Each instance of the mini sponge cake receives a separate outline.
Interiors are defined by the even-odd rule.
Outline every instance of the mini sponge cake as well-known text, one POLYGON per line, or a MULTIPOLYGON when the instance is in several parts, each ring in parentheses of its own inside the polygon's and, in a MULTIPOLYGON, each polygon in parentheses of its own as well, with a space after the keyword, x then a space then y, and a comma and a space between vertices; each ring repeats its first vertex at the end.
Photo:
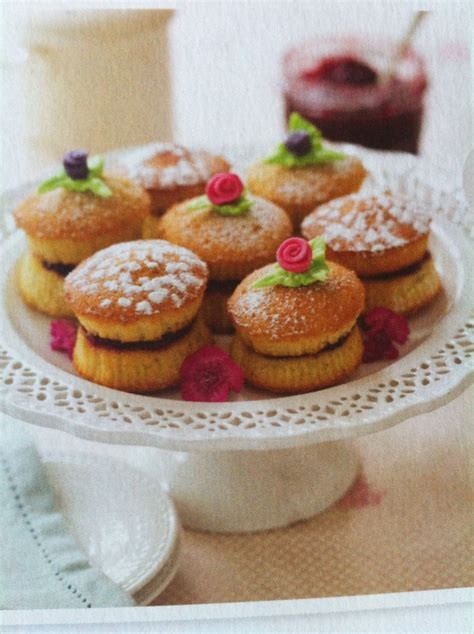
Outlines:
POLYGON ((249 196, 253 206, 246 212, 237 216, 224 216, 214 211, 211 206, 192 210, 184 203, 173 206, 161 219, 159 225, 159 235, 166 240, 189 248, 208 264, 210 275, 209 289, 204 301, 203 310, 207 323, 213 331, 222 333, 232 331, 232 323, 227 311, 227 301, 240 280, 254 270, 274 260, 276 250, 281 242, 291 236, 292 228, 290 220, 284 211, 270 202, 257 197, 249 196))
POLYGON ((431 302, 440 289, 440 281, 428 248, 430 222, 429 211, 415 202, 388 193, 381 195, 354 195, 341 198, 319 207, 305 219, 302 225, 302 233, 308 240, 323 234, 327 246, 326 257, 355 271, 363 281, 366 292, 366 312, 379 305, 404 314, 412 313, 431 302))
POLYGON ((277 164, 271 164, 260 161, 249 168, 247 176, 247 183, 249 190, 255 194, 271 201, 285 210, 290 216, 296 231, 305 216, 311 212, 316 206, 338 197, 358 191, 366 175, 366 171, 359 159, 353 156, 347 156, 342 160, 303 167, 290 168, 277 164))
POLYGON ((112 195, 105 198, 97 196, 90 192, 79 192, 58 188, 42 194, 34 193, 24 200, 14 211, 15 223, 27 233, 28 250, 20 259, 18 266, 19 289, 25 301, 33 307, 51 316, 62 317, 71 316, 71 311, 64 300, 63 285, 65 275, 81 261, 98 250, 114 243, 139 238, 144 218, 148 215, 150 208, 148 196, 144 190, 127 179, 105 175, 103 179, 112 191, 112 195))
POLYGON ((182 362, 188 356, 210 341, 209 332, 198 314, 207 283, 208 273, 206 264, 190 251, 161 240, 140 240, 115 245, 98 252, 82 263, 66 277, 65 288, 66 299, 80 322, 80 326, 73 356, 74 365, 79 374, 94 382, 114 388, 134 392, 149 392, 165 388, 177 383, 182 362))
POLYGON ((161 215, 171 206, 184 200, 203 194, 208 180, 214 174, 228 171, 230 165, 221 157, 212 155, 204 151, 191 151, 179 145, 171 143, 156 143, 129 152, 121 161, 122 167, 129 177, 147 190, 151 200, 151 210, 152 214, 146 221, 143 228, 143 238, 158 238, 156 231, 157 217, 161 215))
POLYGON ((329 272, 326 281, 295 288, 280 286, 254 288, 252 284, 271 271, 272 266, 266 266, 249 275, 237 288, 229 301, 229 310, 237 332, 231 345, 231 355, 242 368, 247 380, 255 386, 279 393, 292 393, 305 392, 340 383, 357 368, 361 361, 363 350, 361 337, 356 321, 364 306, 364 287, 354 273, 335 263, 329 263, 329 272))

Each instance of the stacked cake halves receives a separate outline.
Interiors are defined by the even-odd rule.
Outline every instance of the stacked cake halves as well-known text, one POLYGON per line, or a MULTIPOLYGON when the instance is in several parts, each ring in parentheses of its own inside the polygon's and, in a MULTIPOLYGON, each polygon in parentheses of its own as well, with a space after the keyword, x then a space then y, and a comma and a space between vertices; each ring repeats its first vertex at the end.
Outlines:
POLYGON ((80 323, 73 359, 76 370, 89 380, 118 389, 135 392, 147 392, 165 388, 178 383, 180 367, 185 358, 210 341, 210 336, 201 318, 197 316, 207 284, 208 272, 206 264, 189 250, 160 240, 141 240, 112 246, 97 253, 82 263, 66 278, 65 287, 66 299, 80 323))

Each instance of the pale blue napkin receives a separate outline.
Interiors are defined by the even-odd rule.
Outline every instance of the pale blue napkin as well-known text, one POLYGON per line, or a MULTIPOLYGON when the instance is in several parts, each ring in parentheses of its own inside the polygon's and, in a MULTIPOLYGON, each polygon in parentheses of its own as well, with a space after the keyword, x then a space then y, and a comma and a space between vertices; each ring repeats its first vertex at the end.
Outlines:
POLYGON ((0 417, 0 609, 115 607, 135 605, 133 599, 101 572, 90 565, 67 528, 62 515, 55 510, 54 497, 38 454, 31 439, 21 423, 5 416, 0 417))

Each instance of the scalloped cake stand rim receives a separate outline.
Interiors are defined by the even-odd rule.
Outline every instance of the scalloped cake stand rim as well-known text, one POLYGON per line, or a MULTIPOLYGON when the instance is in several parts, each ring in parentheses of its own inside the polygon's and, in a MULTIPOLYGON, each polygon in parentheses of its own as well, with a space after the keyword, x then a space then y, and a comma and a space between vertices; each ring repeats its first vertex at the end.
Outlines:
POLYGON ((403 409, 373 421, 368 421, 351 427, 325 428, 300 434, 274 437, 252 436, 245 438, 241 437, 192 439, 182 439, 159 434, 152 435, 146 428, 140 431, 115 430, 109 429, 102 430, 87 426, 82 422, 71 421, 64 417, 50 413, 41 413, 10 403, 1 403, 0 408, 6 414, 23 421, 37 426, 69 433, 84 440, 120 445, 128 445, 144 447, 153 447, 173 451, 193 451, 204 452, 227 451, 251 451, 292 448, 339 440, 345 440, 385 430, 416 416, 430 413, 447 404, 462 394, 473 382, 473 371, 463 377, 459 382, 448 387, 447 390, 426 400, 411 404, 403 409))

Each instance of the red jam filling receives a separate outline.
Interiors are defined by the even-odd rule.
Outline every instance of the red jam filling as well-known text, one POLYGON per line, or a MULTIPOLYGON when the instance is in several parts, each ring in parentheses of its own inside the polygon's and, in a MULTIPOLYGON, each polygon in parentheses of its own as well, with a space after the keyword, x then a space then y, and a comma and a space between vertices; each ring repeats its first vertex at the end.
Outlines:
POLYGON ((207 287, 207 291, 212 291, 226 293, 232 293, 240 282, 237 280, 210 280, 207 287))
POLYGON ((426 262, 431 259, 431 254, 427 251, 421 260, 409 266, 394 272, 389 273, 385 273, 371 276, 361 276, 361 278, 368 280, 387 280, 412 274, 416 272, 421 269, 422 265, 426 262))
POLYGON ((42 260, 42 265, 46 270, 54 272, 63 277, 65 277, 74 269, 76 265, 72 265, 59 263, 51 263, 46 260, 42 260))
POLYGON ((123 342, 118 340, 106 339, 97 336, 87 331, 81 325, 81 330, 90 345, 97 348, 101 348, 116 351, 143 351, 162 350, 169 346, 190 332, 193 326, 194 322, 192 322, 185 327, 177 331, 167 333, 157 340, 149 341, 123 342))

